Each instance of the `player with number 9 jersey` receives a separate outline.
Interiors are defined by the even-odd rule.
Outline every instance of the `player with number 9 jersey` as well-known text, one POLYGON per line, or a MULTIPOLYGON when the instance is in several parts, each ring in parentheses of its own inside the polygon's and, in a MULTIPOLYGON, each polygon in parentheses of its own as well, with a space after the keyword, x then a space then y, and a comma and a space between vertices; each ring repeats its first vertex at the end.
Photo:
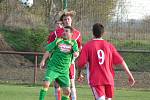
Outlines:
POLYGON ((128 76, 130 83, 131 81, 131 86, 134 85, 135 82, 133 77, 127 65, 121 56, 113 45, 107 41, 102 39, 102 35, 106 32, 104 32, 104 27, 102 24, 98 23, 97 23, 93 25, 93 34, 94 38, 85 44, 82 49, 78 60, 78 64, 79 68, 83 68, 87 62, 87 76, 89 85, 90 85, 94 95, 95 99, 96 100, 112 100, 112 99, 114 92, 114 67, 113 65, 121 64, 123 68, 126 72, 128 76))
POLYGON ((87 73, 89 77, 88 76, 88 81, 90 85, 102 85, 106 84, 110 85, 114 85, 114 80, 113 64, 120 64, 123 60, 122 58, 113 45, 102 39, 92 39, 92 40, 88 42, 84 45, 82 50, 81 53, 79 61, 78 59, 79 66, 85 66, 83 65, 87 62, 89 62, 89 66, 87 68, 88 73, 87 73))

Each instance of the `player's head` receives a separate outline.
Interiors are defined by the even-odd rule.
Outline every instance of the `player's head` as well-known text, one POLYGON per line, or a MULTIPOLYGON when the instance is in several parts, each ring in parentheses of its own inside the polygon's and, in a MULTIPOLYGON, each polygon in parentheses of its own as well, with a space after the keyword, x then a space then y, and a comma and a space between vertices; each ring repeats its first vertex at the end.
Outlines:
POLYGON ((72 22, 72 17, 74 16, 75 12, 71 11, 67 11, 69 12, 64 12, 60 18, 61 21, 63 22, 64 26, 71 26, 72 22))
POLYGON ((62 28, 63 26, 63 22, 59 20, 56 20, 55 23, 55 29, 62 28))
POLYGON ((99 38, 103 35, 104 31, 104 26, 102 24, 98 23, 97 23, 93 25, 93 29, 92 29, 94 37, 97 38, 99 38))
POLYGON ((66 26, 64 27, 64 31, 63 38, 66 39, 71 39, 72 38, 73 28, 70 26, 66 26))

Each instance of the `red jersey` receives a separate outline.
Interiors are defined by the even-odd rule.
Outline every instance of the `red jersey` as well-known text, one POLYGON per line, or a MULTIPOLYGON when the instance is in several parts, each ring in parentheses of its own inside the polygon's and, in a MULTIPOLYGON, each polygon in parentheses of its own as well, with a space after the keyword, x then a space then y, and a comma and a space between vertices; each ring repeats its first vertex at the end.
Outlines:
POLYGON ((113 72, 114 74, 113 65, 116 64, 121 64, 123 60, 123 59, 117 51, 115 47, 111 44, 105 40, 99 39, 94 39, 88 42, 84 45, 80 55, 77 63, 78 65, 78 67, 84 67, 85 64, 87 64, 87 75, 88 81, 91 86, 100 85, 114 85, 114 77, 113 72), (87 63, 88 61, 88 65, 87 63))
POLYGON ((63 32, 64 32, 64 29, 63 28, 59 28, 55 30, 56 31, 51 32, 49 36, 48 37, 47 43, 49 44, 50 43, 54 41, 57 37, 61 37, 63 32))
MULTIPOLYGON (((58 28, 60 29, 56 29, 54 32, 50 33, 49 37, 48 38, 47 44, 48 42, 48 44, 55 40, 57 38, 59 38, 63 36, 64 28, 58 28)), ((72 39, 76 40, 78 44, 78 47, 81 49, 82 48, 81 43, 82 45, 82 38, 81 34, 78 30, 74 29, 73 30, 73 34, 72 39)))

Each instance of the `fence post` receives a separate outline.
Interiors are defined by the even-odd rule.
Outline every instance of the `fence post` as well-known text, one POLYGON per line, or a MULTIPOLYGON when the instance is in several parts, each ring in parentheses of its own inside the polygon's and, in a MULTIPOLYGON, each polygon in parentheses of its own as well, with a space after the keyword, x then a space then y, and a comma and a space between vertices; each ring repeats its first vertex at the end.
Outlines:
POLYGON ((36 84, 37 78, 37 67, 38 63, 37 65, 38 61, 38 53, 35 53, 35 61, 34 74, 34 84, 36 84))
POLYGON ((67 10, 68 4, 68 0, 63 0, 63 10, 67 10))

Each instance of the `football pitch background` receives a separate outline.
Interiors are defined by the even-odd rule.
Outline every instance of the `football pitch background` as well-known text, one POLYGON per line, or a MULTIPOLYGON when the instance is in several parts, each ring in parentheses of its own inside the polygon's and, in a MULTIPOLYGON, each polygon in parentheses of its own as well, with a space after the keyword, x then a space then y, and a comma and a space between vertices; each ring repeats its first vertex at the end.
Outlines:
MULTIPOLYGON (((41 86, 37 86, 21 85, 11 85, 1 84, 0 87, 0 100, 38 100, 39 94, 39 93, 41 86)), ((114 100, 149 100, 150 96, 150 89, 145 89, 147 90, 141 89, 125 89, 121 88, 123 89, 115 89, 115 96, 114 100)), ((94 100, 92 93, 90 89, 87 85, 77 85, 77 94, 78 100, 94 100)), ((54 88, 52 87, 50 87, 48 91, 48 93, 45 99, 46 100, 55 100, 53 93, 54 95, 54 88)))
MULTIPOLYGON (((117 21, 108 22, 107 29, 108 33, 105 38, 109 40, 116 45, 118 49, 122 50, 126 49, 137 50, 148 50, 149 52, 145 53, 138 53, 138 56, 130 52, 123 54, 125 60, 129 66, 130 70, 131 68, 136 81, 134 88, 127 87, 127 77, 121 72, 117 72, 115 80, 116 82, 115 96, 114 100, 150 100, 150 52, 150 33, 149 27, 150 25, 150 18, 139 20, 134 20, 128 19, 126 9, 123 4, 129 5, 131 4, 125 4, 126 0, 120 0, 119 6, 116 12, 120 10, 122 14, 117 14, 117 21), (125 18, 125 22, 120 19, 125 18)), ((18 47, 17 51, 25 50, 25 51, 34 49, 29 45, 28 49, 26 44, 31 44, 26 36, 28 34, 33 32, 33 29, 30 33, 30 29, 25 32, 25 37, 22 31, 22 27, 23 28, 29 28, 27 27, 35 28, 33 33, 37 33, 36 29, 37 29, 38 25, 44 27, 42 30, 47 29, 47 24, 53 24, 53 16, 56 12, 54 7, 52 10, 53 11, 51 17, 48 11, 49 4, 42 3, 46 6, 41 5, 40 1, 45 1, 43 0, 37 0, 34 6, 29 9, 15 4, 19 4, 17 0, 0 0, 0 19, 2 23, 0 23, 0 36, 2 32, 4 37, 7 37, 7 41, 9 45, 16 49, 18 47), (18 33, 20 30, 21 28, 21 33, 18 33), (5 29, 6 33, 3 31, 5 29)), ((23 56, 13 55, 12 54, 8 55, 0 54, 0 64, 4 66, 0 66, 0 100, 38 100, 40 90, 42 86, 22 85, 20 84, 33 84, 34 77, 34 65, 26 61, 23 56)), ((82 33, 84 42, 91 38, 91 34, 88 34, 92 31, 89 27, 94 23, 98 21, 104 21, 106 24, 108 15, 106 11, 113 6, 106 6, 109 4, 106 2, 102 2, 102 4, 96 3, 102 0, 73 0, 79 2, 69 2, 69 6, 74 8, 77 12, 77 16, 75 19, 75 25, 82 33), (90 3, 92 5, 87 5, 90 3), (98 6, 94 5, 98 4, 98 6), (100 7, 100 9, 96 8, 100 7)), ((91 90, 85 82, 83 85, 77 85, 77 92, 78 100, 94 100, 91 90)), ((51 86, 45 100, 55 100, 54 95, 54 90, 51 86)), ((41 85, 43 77, 43 72, 38 69, 37 74, 37 83, 41 85)), ((8 50, 4 44, 3 38, 0 37, 2 44, 0 40, 0 49, 4 50, 8 50)), ((59 0, 46 0, 49 1, 54 1, 56 7, 61 7, 57 5, 59 0)), ((138 6, 133 6, 138 8, 143 5, 138 6)), ((106 0, 109 1, 117 1, 115 0, 106 0)), ((43 35, 44 32, 39 31, 43 35)), ((41 36, 38 32, 37 36, 41 36)), ((51 27, 54 25, 50 25, 51 27)), ((48 35, 49 33, 46 31, 48 35)))

